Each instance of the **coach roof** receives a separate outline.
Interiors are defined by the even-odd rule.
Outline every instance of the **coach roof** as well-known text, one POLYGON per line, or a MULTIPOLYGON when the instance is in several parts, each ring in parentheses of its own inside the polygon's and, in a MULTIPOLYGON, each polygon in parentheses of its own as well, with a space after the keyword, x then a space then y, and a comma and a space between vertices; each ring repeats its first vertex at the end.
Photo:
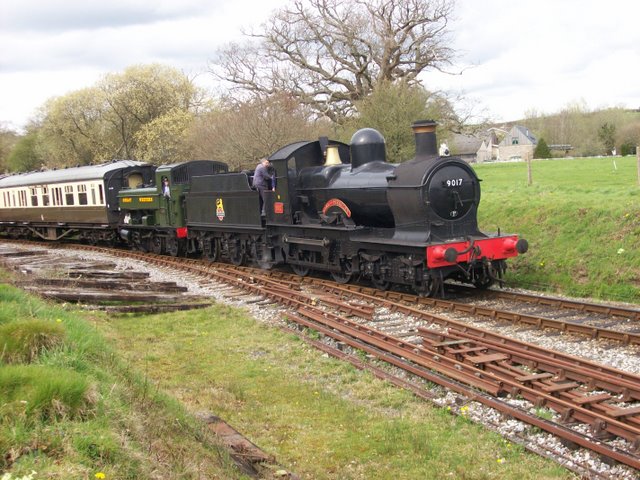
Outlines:
POLYGON ((0 188, 61 183, 103 179, 106 174, 115 170, 125 168, 145 165, 145 163, 128 160, 120 160, 103 164, 43 171, 21 173, 0 178, 0 188))

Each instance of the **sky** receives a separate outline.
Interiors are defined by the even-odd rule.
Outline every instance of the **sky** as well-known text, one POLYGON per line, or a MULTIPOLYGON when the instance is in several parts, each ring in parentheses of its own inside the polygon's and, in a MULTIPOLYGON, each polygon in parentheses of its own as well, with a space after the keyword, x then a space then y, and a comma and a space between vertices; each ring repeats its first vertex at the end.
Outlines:
MULTIPOLYGON (((624 0, 456 0, 455 18, 450 25, 451 45, 458 54, 448 73, 426 72, 421 77, 426 88, 462 95, 475 105, 475 109, 498 121, 518 120, 528 112, 553 113, 572 103, 579 102, 592 109, 607 107, 640 108, 640 2, 624 0)), ((0 123, 13 128, 22 129, 49 98, 94 85, 104 74, 120 72, 131 65, 157 62, 179 68, 204 88, 215 89, 215 80, 206 70, 217 49, 232 41, 243 41, 242 31, 259 27, 274 10, 287 4, 286 0, 1 0, 0 9, 0 123)))

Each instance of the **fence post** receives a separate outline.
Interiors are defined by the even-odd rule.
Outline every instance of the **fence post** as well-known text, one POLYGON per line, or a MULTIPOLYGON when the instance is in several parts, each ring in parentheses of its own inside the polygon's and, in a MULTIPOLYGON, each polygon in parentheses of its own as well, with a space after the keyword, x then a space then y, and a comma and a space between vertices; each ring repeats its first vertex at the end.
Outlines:
POLYGON ((640 145, 637 145, 636 147, 637 161, 637 165, 638 181, 638 185, 640 185, 640 145))

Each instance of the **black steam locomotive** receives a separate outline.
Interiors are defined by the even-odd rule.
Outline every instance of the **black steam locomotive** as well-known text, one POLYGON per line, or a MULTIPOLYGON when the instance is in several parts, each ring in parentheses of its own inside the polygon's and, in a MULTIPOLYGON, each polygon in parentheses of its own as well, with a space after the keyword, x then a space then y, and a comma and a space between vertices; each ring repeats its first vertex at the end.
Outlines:
MULTIPOLYGON (((287 263, 298 274, 304 276, 314 270, 329 272, 336 281, 343 283, 358 277, 368 279, 378 288, 387 288, 391 285, 404 285, 423 295, 433 295, 443 291, 444 280, 451 279, 485 288, 501 278, 506 268, 505 259, 527 251, 527 242, 514 235, 487 235, 477 228, 477 210, 480 198, 479 180, 472 168, 460 158, 438 156, 434 121, 422 121, 413 124, 416 141, 416 158, 401 164, 387 164, 384 137, 374 129, 364 129, 355 133, 349 145, 324 138, 290 144, 269 157, 275 178, 275 190, 265 193, 265 217, 261 216, 258 192, 253 188, 252 171, 229 173, 226 164, 213 161, 196 161, 158 167, 151 179, 135 186, 123 179, 125 187, 118 192, 120 216, 116 227, 121 238, 135 248, 173 255, 202 256, 212 261, 225 258, 238 266, 250 261, 264 268, 287 263)), ((0 231, 12 230, 0 217, 0 231)), ((30 227, 21 224, 22 231, 30 227)))

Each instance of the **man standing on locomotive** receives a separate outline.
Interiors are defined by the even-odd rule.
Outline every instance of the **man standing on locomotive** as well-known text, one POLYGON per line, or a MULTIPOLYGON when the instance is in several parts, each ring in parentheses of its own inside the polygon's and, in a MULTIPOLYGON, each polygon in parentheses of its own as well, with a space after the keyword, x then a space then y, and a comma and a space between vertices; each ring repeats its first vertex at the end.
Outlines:
POLYGON ((265 201, 264 192, 270 189, 274 192, 276 187, 275 175, 272 175, 269 171, 270 164, 269 159, 263 158, 257 166, 254 173, 253 182, 253 186, 258 190, 260 198, 260 203, 261 215, 265 216, 265 201))

